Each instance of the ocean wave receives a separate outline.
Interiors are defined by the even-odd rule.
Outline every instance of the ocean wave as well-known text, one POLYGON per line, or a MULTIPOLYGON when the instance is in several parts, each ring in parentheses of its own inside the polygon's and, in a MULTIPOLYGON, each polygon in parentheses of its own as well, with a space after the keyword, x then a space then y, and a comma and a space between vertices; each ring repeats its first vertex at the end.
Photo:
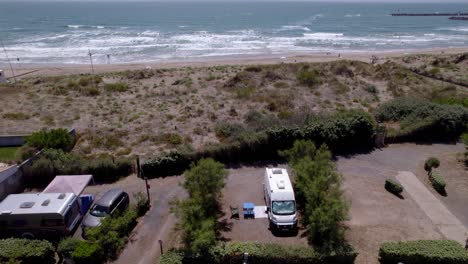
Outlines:
POLYGON ((347 14, 343 17, 359 17, 362 15, 360 14, 347 14))
POLYGON ((88 29, 90 28, 103 29, 105 28, 105 26, 99 25, 95 26, 91 25, 68 25, 65 27, 75 29, 85 28, 89 28, 88 29))
POLYGON ((280 30, 278 31, 283 31, 296 30, 311 31, 311 29, 309 27, 300 25, 284 25, 286 26, 281 26, 280 30))

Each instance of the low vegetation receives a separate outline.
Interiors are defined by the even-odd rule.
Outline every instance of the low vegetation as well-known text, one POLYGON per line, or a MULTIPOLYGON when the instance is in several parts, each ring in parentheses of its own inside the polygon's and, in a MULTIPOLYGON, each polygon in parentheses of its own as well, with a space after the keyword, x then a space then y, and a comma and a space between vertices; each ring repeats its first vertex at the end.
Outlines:
POLYGON ((294 126, 279 126, 268 128, 264 130, 246 127, 240 124, 223 124, 218 127, 218 134, 225 143, 208 146, 199 151, 175 152, 148 160, 141 165, 145 175, 149 177, 158 177, 179 174, 191 164, 199 159, 208 157, 224 163, 248 162, 278 158, 277 151, 291 147, 295 140, 312 140, 318 144, 326 143, 332 149, 339 152, 355 148, 360 148, 372 145, 376 126, 374 118, 366 112, 355 110, 340 112, 309 117, 304 125, 300 127, 294 126))
POLYGON ((348 264, 353 263, 357 253, 353 251, 347 252, 337 252, 333 255, 323 254, 314 250, 312 247, 304 246, 287 246, 275 244, 264 244, 252 242, 229 242, 225 243, 220 243, 212 248, 209 255, 201 257, 199 256, 194 258, 186 255, 181 250, 171 250, 160 257, 160 264, 179 264, 197 263, 212 263, 216 264, 227 263, 243 263, 243 253, 249 253, 248 263, 257 264, 267 263, 272 264, 315 263, 331 263, 348 264))
POLYGON ((383 264, 407 263, 416 264, 436 263, 441 264, 457 264, 468 263, 468 253, 458 242, 450 240, 421 240, 417 241, 397 242, 387 242, 381 245, 379 253, 380 259, 383 264))
POLYGON ((0 240, 0 262, 3 263, 55 263, 54 256, 55 252, 54 247, 50 242, 43 240, 17 239, 13 238, 9 238, 0 240))
POLYGON ((389 137, 395 140, 405 141, 406 140, 434 140, 448 139, 452 140, 457 139, 466 129, 466 125, 468 122, 468 109, 457 105, 443 105, 420 99, 409 97, 401 97, 385 103, 378 107, 375 112, 376 119, 381 122, 398 122, 399 126, 399 130, 389 130, 389 137))
POLYGON ((99 183, 114 182, 122 177, 130 175, 133 170, 133 163, 131 160, 122 158, 116 158, 107 155, 91 158, 87 158, 71 153, 63 152, 62 150, 46 149, 40 157, 34 161, 31 167, 26 171, 27 183, 29 187, 36 187, 45 186, 57 175, 92 174, 95 181, 99 183))
POLYGON ((432 172, 429 176, 429 178, 435 190, 441 194, 445 195, 445 191, 446 183, 442 176, 437 172, 432 172))
POLYGON ((385 182, 385 189, 390 192, 398 196, 400 196, 404 189, 402 185, 394 180, 392 179, 387 179, 385 182))
POLYGON ((9 163, 13 162, 16 158, 16 153, 18 149, 18 147, 0 147, 0 162, 9 163))
POLYGON ((430 175, 433 172, 431 171, 435 168, 438 168, 440 166, 440 162, 437 158, 433 157, 430 157, 425 161, 424 166, 425 171, 430 175))

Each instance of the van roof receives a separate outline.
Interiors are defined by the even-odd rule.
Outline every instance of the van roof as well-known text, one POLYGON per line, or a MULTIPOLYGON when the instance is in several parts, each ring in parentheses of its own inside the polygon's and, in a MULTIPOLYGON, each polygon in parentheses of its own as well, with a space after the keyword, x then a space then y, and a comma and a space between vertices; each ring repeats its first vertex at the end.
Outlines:
POLYGON ((266 173, 267 171, 268 178, 270 185, 271 190, 273 193, 284 192, 293 192, 292 184, 291 184, 289 176, 286 169, 282 168, 266 168, 266 173))
POLYGON ((123 190, 119 188, 115 188, 108 191, 98 200, 97 199, 96 204, 102 206, 106 207, 110 207, 111 205, 120 194, 123 193, 123 190))
POLYGON ((27 193, 25 194, 11 194, 6 197, 0 204, 0 215, 6 215, 13 214, 11 215, 26 214, 37 214, 58 213, 63 214, 66 210, 71 202, 76 199, 76 195, 72 193, 27 193))

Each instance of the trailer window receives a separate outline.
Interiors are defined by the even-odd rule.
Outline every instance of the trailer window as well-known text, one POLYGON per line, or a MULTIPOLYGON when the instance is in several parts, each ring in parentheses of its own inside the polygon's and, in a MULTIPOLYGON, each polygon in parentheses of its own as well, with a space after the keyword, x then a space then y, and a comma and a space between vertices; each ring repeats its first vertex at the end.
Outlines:
POLYGON ((79 206, 77 201, 75 201, 66 213, 64 219, 66 225, 68 228, 72 224, 75 219, 77 214, 78 214, 79 210, 79 206))
POLYGON ((276 215, 289 215, 294 214, 296 210, 295 207, 295 202, 293 201, 273 201, 272 204, 272 213, 276 215))

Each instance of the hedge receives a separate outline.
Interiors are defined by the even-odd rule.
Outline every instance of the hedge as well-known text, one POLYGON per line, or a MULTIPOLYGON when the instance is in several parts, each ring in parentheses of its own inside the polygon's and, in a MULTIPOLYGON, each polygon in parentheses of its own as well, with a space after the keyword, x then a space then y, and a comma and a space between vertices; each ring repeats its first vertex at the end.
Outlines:
POLYGON ((124 158, 116 159, 110 156, 105 156, 89 159, 71 153, 67 153, 60 150, 46 149, 38 159, 34 161, 30 167, 25 171, 28 187, 41 187, 45 186, 57 175, 67 175, 88 174, 92 174, 95 181, 101 183, 114 182, 122 177, 130 175, 133 170, 133 161, 124 158))
POLYGON ((445 181, 441 175, 437 172, 432 172, 429 176, 431 182, 435 190, 440 193, 444 193, 445 191, 446 184, 445 181))
POLYGON ((419 241, 395 242, 385 242, 380 248, 379 253, 380 259, 383 264, 394 264, 402 262, 402 263, 421 264, 457 264, 468 263, 468 252, 460 244, 455 241, 449 240, 417 240, 419 241))
POLYGON ((385 182, 385 189, 394 194, 399 195, 403 192, 403 186, 399 183, 391 179, 387 179, 385 182))
POLYGON ((233 264, 242 263, 244 253, 249 253, 248 263, 257 264, 297 264, 302 263, 306 264, 345 263, 354 263, 357 253, 351 248, 347 248, 340 252, 335 252, 331 254, 325 255, 315 251, 312 247, 306 246, 286 246, 275 244, 264 244, 252 242, 228 242, 219 244, 210 249, 210 256, 192 256, 186 255, 183 251, 171 250, 161 256, 160 264, 210 263, 229 264, 233 264))
POLYGON ((55 263, 54 256, 54 249, 53 245, 49 242, 45 240, 37 240, 21 239, 9 238, 0 240, 0 262, 12 262, 19 261, 23 263, 55 263))
POLYGON ((391 121, 398 121, 400 124, 400 130, 393 133, 388 133, 389 140, 396 141, 445 140, 455 140, 465 131, 468 120, 468 109, 458 105, 443 105, 417 98, 409 97, 400 97, 392 100, 381 105, 376 109, 375 114, 376 119, 380 122, 391 121))
POLYGON ((75 264, 94 264, 103 263, 103 257, 101 252, 102 250, 100 246, 96 243, 89 242, 85 241, 80 241, 80 242, 75 249, 72 254, 72 258, 75 264))
POLYGON ((302 127, 280 127, 270 128, 266 130, 245 135, 237 141, 229 144, 221 144, 208 146, 197 152, 173 152, 166 155, 145 161, 142 165, 142 170, 145 176, 150 178, 161 177, 180 174, 189 167, 190 164, 202 158, 212 158, 220 162, 227 163, 248 162, 278 158, 278 151, 285 149, 290 148, 294 142, 299 139, 313 140, 318 145, 327 144, 331 150, 338 151, 345 151, 356 147, 371 146, 376 127, 376 123, 373 117, 369 114, 360 110, 350 110, 332 114, 324 115, 313 118, 308 124, 302 127))

